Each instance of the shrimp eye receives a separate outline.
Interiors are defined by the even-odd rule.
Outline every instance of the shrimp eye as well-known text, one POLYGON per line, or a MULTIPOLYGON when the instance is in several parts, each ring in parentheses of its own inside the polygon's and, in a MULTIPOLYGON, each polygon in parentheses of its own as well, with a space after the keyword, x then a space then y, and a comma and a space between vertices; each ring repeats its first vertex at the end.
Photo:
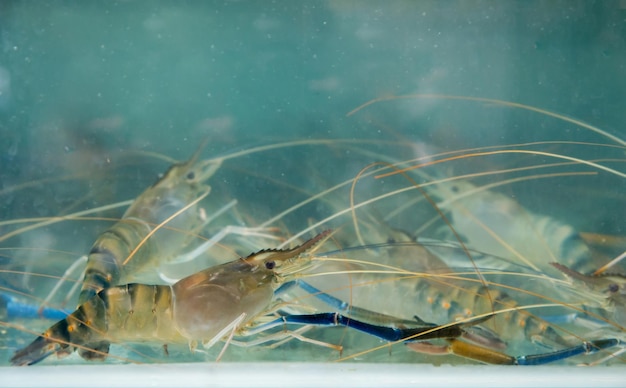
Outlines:
POLYGON ((387 243, 390 244, 394 244, 396 242, 394 238, 390 237, 387 239, 387 243))
POLYGON ((271 270, 275 268, 275 262, 273 261, 269 261, 265 263, 265 265, 266 269, 271 270))
POLYGON ((195 173, 192 171, 188 173, 186 177, 187 177, 188 180, 193 180, 195 177, 195 173))
POLYGON ((619 285, 614 283, 615 284, 610 284, 608 287, 609 292, 613 293, 617 293, 619 290, 619 285))
POLYGON ((459 192, 459 188, 456 186, 452 186, 451 188, 452 192, 457 193, 459 192))

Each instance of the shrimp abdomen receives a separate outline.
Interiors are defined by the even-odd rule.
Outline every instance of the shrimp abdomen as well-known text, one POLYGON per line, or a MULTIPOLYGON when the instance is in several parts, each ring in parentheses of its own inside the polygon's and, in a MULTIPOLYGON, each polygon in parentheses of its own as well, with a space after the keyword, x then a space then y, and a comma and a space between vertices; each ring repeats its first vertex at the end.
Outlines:
POLYGON ((188 339, 180 335, 172 321, 172 295, 170 286, 134 284, 104 289, 82 304, 71 314, 48 329, 29 345, 15 353, 11 360, 13 365, 31 365, 40 361, 52 354, 65 357, 76 349, 82 358, 89 360, 104 360, 107 356, 111 342, 140 342, 157 340, 166 343, 186 343, 188 339))
MULTIPOLYGON (((140 220, 134 219, 125 219, 115 224, 98 238, 91 249, 88 258, 88 262, 79 299, 79 304, 84 303, 99 291, 116 285, 121 281, 123 262, 151 230, 149 225, 140 220)), ((150 250, 150 244, 145 244, 136 256, 133 264, 140 262, 142 257, 150 254, 146 249, 150 250)))

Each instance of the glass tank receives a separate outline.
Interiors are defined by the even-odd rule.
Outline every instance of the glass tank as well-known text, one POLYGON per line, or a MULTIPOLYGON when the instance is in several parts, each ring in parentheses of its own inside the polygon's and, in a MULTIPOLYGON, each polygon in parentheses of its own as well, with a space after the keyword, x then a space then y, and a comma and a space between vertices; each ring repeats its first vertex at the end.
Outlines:
POLYGON ((625 360, 626 142, 625 122, 626 4, 622 1, 275 1, 2 1, 0 9, 0 385, 82 385, 86 377, 96 385, 196 385, 210 381, 227 386, 260 385, 316 386, 342 380, 347 385, 498 386, 512 384, 619 386, 625 360))

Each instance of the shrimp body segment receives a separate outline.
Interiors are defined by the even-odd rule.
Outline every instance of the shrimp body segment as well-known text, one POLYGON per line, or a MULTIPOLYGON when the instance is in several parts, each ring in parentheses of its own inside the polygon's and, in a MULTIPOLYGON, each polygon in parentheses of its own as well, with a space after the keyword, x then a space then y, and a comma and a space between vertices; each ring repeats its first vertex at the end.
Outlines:
POLYGON ((32 365, 55 353, 60 356, 68 355, 77 348, 80 355, 86 359, 105 359, 111 342, 140 342, 155 341, 163 343, 190 343, 193 347, 197 341, 211 343, 222 338, 221 333, 240 317, 244 317, 233 329, 240 328, 266 311, 272 303, 274 292, 290 275, 302 270, 310 263, 310 257, 301 255, 327 236, 329 232, 324 232, 295 248, 288 250, 264 250, 241 259, 206 269, 183 279, 171 286, 131 284, 103 289, 82 304, 71 314, 51 327, 24 349, 17 351, 11 360, 13 365, 32 365))
POLYGON ((160 339, 164 342, 183 342, 184 338, 178 333, 172 320, 171 307, 172 294, 169 286, 150 286, 138 284, 130 284, 102 290, 82 304, 71 314, 51 327, 29 345, 16 353, 10 361, 15 365, 29 365, 39 362, 54 353, 61 357, 71 354, 77 347, 80 356, 87 360, 104 359, 108 353, 111 341, 124 341, 141 342, 156 338, 160 339))
MULTIPOLYGON (((99 236, 88 255, 86 269, 78 304, 84 303, 102 289, 134 280, 140 273, 154 267, 153 260, 166 260, 174 256, 187 242, 188 235, 179 231, 163 230, 148 240, 135 252, 139 245, 156 227, 204 193, 208 194, 211 188, 203 183, 216 172, 221 163, 213 160, 198 161, 198 152, 188 161, 175 164, 152 186, 143 192, 126 211, 121 220, 99 236), (125 263, 133 251, 135 253, 129 263, 125 263)), ((200 213, 193 207, 174 218, 166 227, 187 231, 201 225, 200 213)))

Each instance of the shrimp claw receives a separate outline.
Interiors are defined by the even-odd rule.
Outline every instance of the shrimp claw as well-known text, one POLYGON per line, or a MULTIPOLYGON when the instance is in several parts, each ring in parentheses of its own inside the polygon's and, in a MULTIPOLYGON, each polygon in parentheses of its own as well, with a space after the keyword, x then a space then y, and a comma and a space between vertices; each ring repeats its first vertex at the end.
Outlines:
POLYGON ((297 315, 286 315, 271 323, 272 325, 281 324, 291 324, 321 326, 339 326, 348 327, 374 336, 384 340, 393 342, 402 341, 422 340, 438 338, 453 338, 461 336, 463 332, 460 324, 448 326, 439 326, 435 324, 426 323, 417 318, 418 327, 405 327, 405 325, 398 325, 382 326, 365 322, 337 313, 328 312, 324 313, 297 315))

